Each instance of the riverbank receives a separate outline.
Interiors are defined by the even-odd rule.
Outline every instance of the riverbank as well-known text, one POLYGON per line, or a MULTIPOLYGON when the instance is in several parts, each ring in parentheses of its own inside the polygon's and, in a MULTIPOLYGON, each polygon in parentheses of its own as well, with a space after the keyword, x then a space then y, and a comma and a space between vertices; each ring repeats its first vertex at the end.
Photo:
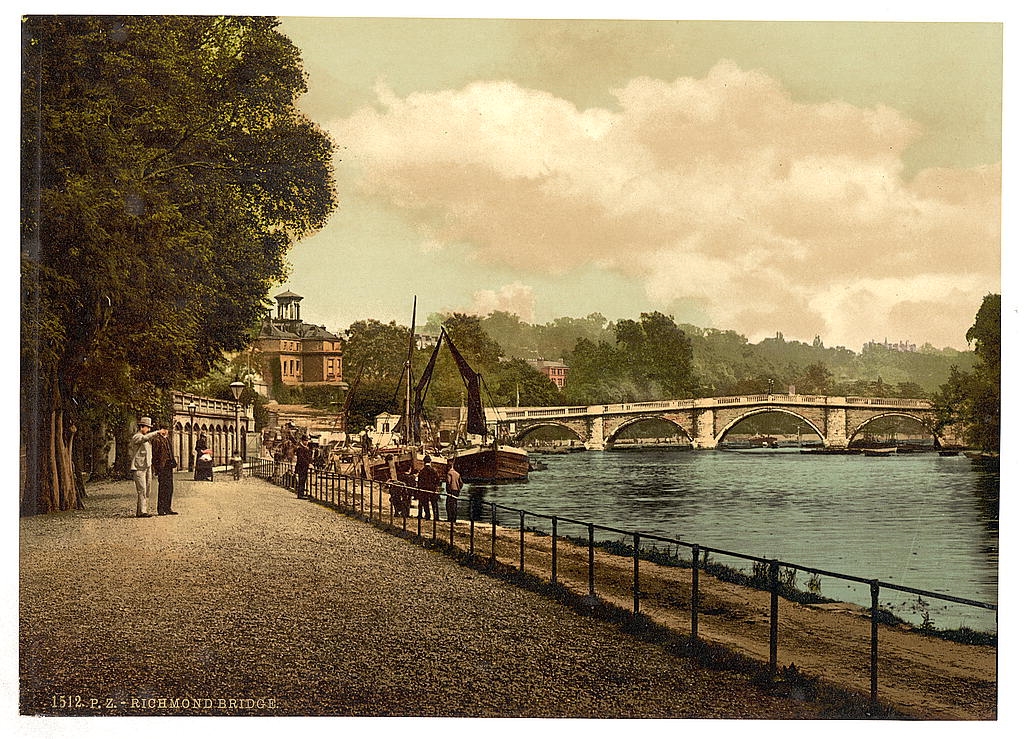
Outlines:
POLYGON ((20 519, 20 601, 21 713, 32 715, 196 715, 673 718, 814 718, 823 715, 814 702, 769 694, 752 683, 749 675, 705 667, 529 591, 461 565, 453 559, 250 477, 237 482, 218 474, 215 482, 192 482, 182 473, 176 482, 175 516, 135 519, 133 486, 128 481, 90 486, 86 510, 20 519))
MULTIPOLYGON (((552 541, 547 534, 502 527, 485 522, 460 522, 453 530, 446 521, 437 524, 415 518, 391 520, 385 493, 382 524, 488 568, 573 604, 581 612, 601 610, 606 618, 630 624, 634 600, 634 559, 597 548, 594 553, 596 603, 590 596, 589 548, 559 536, 556 563, 552 568, 552 541), (547 587, 554 575, 558 587, 547 587)), ((879 703, 901 715, 922 719, 989 720, 997 718, 996 646, 954 643, 910 628, 907 624, 879 625, 879 703)), ((827 700, 860 714, 870 695, 870 610, 849 602, 802 604, 779 598, 778 666, 788 675, 790 686, 804 693, 836 691, 827 700)), ((729 657, 718 654, 718 661, 743 663, 743 668, 758 674, 769 660, 770 596, 767 592, 724 581, 701 570, 698 604, 701 647, 724 651, 729 657)), ((691 632, 690 600, 692 569, 639 560, 641 630, 660 631, 663 643, 686 643, 691 632)), ((368 514, 372 494, 366 489, 361 497, 349 499, 354 509, 368 514)), ((684 647, 682 653, 704 654, 684 647)))

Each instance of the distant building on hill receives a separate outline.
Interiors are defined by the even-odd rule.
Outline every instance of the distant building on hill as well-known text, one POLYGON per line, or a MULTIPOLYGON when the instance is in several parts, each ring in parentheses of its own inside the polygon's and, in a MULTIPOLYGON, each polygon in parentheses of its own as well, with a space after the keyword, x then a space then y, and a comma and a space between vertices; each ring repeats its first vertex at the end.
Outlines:
POLYGON ((414 336, 414 345, 417 350, 432 349, 436 344, 439 338, 439 334, 417 333, 414 336))
POLYGON ((560 389, 564 388, 569 368, 565 364, 560 361, 554 361, 541 358, 539 359, 528 359, 524 360, 538 371, 545 375, 560 389))
POLYGON ((917 345, 905 341, 889 343, 887 338, 882 342, 876 342, 872 340, 863 345, 863 353, 874 349, 884 349, 892 351, 905 352, 917 352, 917 345))
POLYGON ((304 298, 292 292, 287 291, 275 296, 278 305, 276 318, 270 310, 261 327, 255 346, 261 358, 262 365, 260 369, 263 377, 272 382, 278 378, 283 385, 315 385, 342 386, 342 365, 341 338, 323 327, 301 321, 299 302, 304 298))

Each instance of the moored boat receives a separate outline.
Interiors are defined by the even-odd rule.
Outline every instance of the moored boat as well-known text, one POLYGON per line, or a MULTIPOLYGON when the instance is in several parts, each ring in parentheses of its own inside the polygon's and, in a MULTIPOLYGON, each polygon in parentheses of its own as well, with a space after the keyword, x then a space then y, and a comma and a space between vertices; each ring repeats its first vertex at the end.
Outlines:
POLYGON ((426 456, 430 456, 433 467, 446 471, 452 463, 466 482, 485 482, 527 479, 530 468, 529 454, 526 449, 502 443, 494 436, 489 439, 481 393, 481 377, 470 366, 455 346, 446 330, 442 328, 433 352, 415 389, 411 387, 411 361, 406 362, 407 398, 402 424, 403 438, 411 439, 412 443, 396 448, 387 460, 389 449, 379 449, 367 463, 374 479, 394 479, 399 473, 421 469, 426 456), (425 399, 441 344, 446 343, 467 389, 466 420, 461 441, 442 449, 428 449, 423 446, 424 436, 420 430, 425 399))
POLYGON ((527 479, 530 468, 529 454, 522 448, 493 443, 486 445, 480 444, 456 449, 454 455, 447 457, 448 464, 453 464, 466 482, 480 482, 522 480, 527 479))
POLYGON ((891 456, 897 452, 897 447, 887 447, 885 448, 865 448, 863 451, 863 455, 867 457, 887 457, 891 456))

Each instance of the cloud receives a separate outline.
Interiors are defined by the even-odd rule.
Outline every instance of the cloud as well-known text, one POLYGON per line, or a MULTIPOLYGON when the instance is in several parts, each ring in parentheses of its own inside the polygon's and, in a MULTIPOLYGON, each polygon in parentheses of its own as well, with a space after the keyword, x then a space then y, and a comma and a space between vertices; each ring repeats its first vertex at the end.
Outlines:
POLYGON ((502 311, 518 315, 520 319, 526 322, 533 322, 536 300, 533 289, 527 285, 517 282, 504 285, 496 290, 479 290, 473 293, 471 306, 461 311, 466 313, 485 316, 495 311, 502 311))
POLYGON ((564 275, 583 265, 597 265, 641 282, 654 308, 690 302, 708 316, 713 325, 753 335, 780 331, 800 338, 821 334, 828 342, 856 345, 887 311, 907 322, 908 339, 923 343, 910 317, 928 314, 911 306, 945 305, 946 330, 932 325, 931 341, 959 341, 985 292, 998 290, 1000 166, 925 170, 908 180, 903 173, 902 154, 924 134, 920 125, 890 107, 856 107, 841 101, 799 103, 773 78, 723 60, 700 79, 658 80, 638 77, 614 92, 618 108, 581 110, 554 95, 508 82, 475 82, 462 89, 397 96, 381 86, 378 103, 330 126, 345 149, 340 168, 344 184, 387 203, 416 225, 427 244, 466 245, 477 262, 531 272, 564 275), (856 294, 877 312, 840 297, 856 294))

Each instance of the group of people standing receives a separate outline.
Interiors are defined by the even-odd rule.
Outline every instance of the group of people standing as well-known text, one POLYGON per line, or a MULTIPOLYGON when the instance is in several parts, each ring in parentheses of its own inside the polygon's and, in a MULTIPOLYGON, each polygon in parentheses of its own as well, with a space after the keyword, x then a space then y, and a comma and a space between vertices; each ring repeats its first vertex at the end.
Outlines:
POLYGON ((151 417, 142 417, 130 442, 128 452, 131 474, 135 484, 137 495, 136 516, 142 518, 151 517, 148 508, 148 500, 153 479, 156 478, 158 487, 157 515, 177 515, 176 511, 172 510, 173 484, 173 472, 177 465, 169 439, 169 431, 166 424, 162 424, 154 431, 151 417))
POLYGON ((463 485, 461 476, 453 464, 448 469, 443 481, 441 474, 433 465, 430 456, 424 457, 423 466, 417 474, 411 467, 408 471, 397 472, 392 458, 389 454, 385 459, 389 464, 392 483, 389 488, 393 511, 398 515, 406 517, 410 514, 412 498, 417 498, 418 517, 428 520, 440 520, 439 501, 442 491, 446 496, 445 507, 448 522, 457 522, 459 495, 463 485))

